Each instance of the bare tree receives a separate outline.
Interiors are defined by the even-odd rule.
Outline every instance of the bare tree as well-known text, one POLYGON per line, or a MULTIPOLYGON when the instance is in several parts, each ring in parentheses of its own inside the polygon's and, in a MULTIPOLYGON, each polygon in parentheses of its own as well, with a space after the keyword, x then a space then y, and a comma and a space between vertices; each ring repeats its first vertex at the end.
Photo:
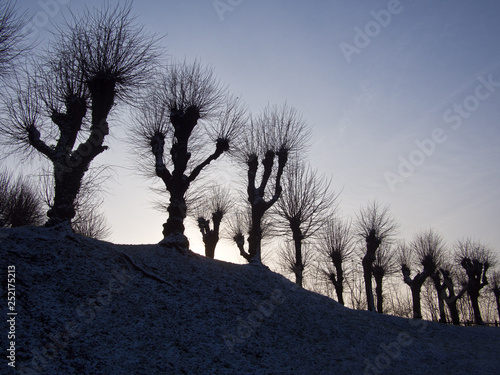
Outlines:
POLYGON ((422 319, 421 306, 421 300, 420 295, 422 286, 427 278, 433 274, 439 266, 442 260, 443 249, 441 237, 431 230, 429 230, 416 234, 414 238, 408 247, 404 243, 400 243, 398 251, 399 253, 399 260, 404 281, 411 289, 413 302, 413 315, 414 319, 422 319), (422 264, 423 270, 411 278, 411 268, 422 264))
POLYGON ((19 56, 28 49, 27 46, 23 46, 23 42, 25 36, 22 30, 25 20, 25 16, 20 14, 15 8, 15 2, 8 0, 0 2, 0 78, 3 78, 12 72, 14 63, 19 56))
POLYGON ((499 273, 498 271, 493 274, 492 281, 491 289, 494 294, 498 313, 499 321, 500 323, 500 271, 499 273))
POLYGON ((148 149, 154 158, 155 175, 160 178, 169 194, 168 217, 163 230, 164 238, 160 244, 179 249, 189 249, 189 243, 184 233, 184 221, 187 214, 186 195, 190 186, 200 174, 204 168, 234 146, 236 138, 247 119, 246 112, 239 99, 230 96, 217 80, 211 68, 203 67, 198 60, 192 64, 184 63, 171 65, 157 75, 159 83, 153 87, 136 117, 135 138, 142 147, 148 149), (216 147, 210 152, 206 149, 212 144, 216 147), (208 122, 204 127, 201 121, 208 122), (164 155, 169 150, 169 156, 164 155))
MULTIPOLYGON (((245 244, 249 237, 251 224, 251 207, 248 205, 244 208, 232 213, 228 219, 228 238, 236 244, 241 256, 250 262, 247 251, 245 249, 245 244)), ((271 240, 275 232, 272 224, 273 224, 268 215, 264 215, 261 221, 261 238, 262 244, 266 244, 266 241, 271 240)), ((263 261, 264 255, 262 255, 261 261, 263 261)))
POLYGON ((303 258, 303 248, 304 242, 316 233, 320 228, 324 220, 326 212, 330 209, 335 200, 336 196, 329 191, 330 185, 329 181, 322 177, 318 176, 317 172, 310 167, 305 165, 302 161, 294 160, 286 166, 284 176, 282 180, 282 186, 283 190, 280 198, 277 202, 275 212, 276 216, 284 220, 281 230, 278 231, 286 236, 291 233, 294 246, 294 255, 291 259, 288 252, 281 253, 291 262, 289 266, 294 272, 297 285, 302 286, 303 282, 303 273, 306 267, 306 263, 303 258))
POLYGON ((8 100, 7 107, 9 119, 1 123, 0 132, 7 136, 14 147, 29 148, 37 151, 52 163, 54 176, 54 194, 53 205, 47 214, 49 218, 47 226, 62 224, 69 226, 76 213, 75 202, 84 176, 94 158, 107 149, 104 140, 109 131, 108 117, 113 107, 118 103, 133 96, 133 91, 145 84, 154 68, 158 53, 156 38, 145 33, 130 15, 131 5, 117 5, 114 9, 105 4, 101 9, 91 10, 87 9, 79 16, 75 15, 59 31, 41 63, 28 73, 24 80, 17 80, 16 95, 8 100), (82 141, 76 146, 78 140, 82 141))
POLYGON ((250 262, 261 263, 262 221, 265 214, 278 200, 282 192, 282 176, 290 156, 299 154, 304 148, 307 142, 308 132, 304 121, 295 109, 286 105, 280 106, 267 106, 260 115, 252 119, 244 134, 239 154, 239 159, 247 168, 247 197, 250 207, 250 220, 248 240, 248 252, 242 250, 241 255, 250 262), (260 179, 258 182, 259 161, 263 167, 260 179))
POLYGON ((337 299, 340 304, 344 305, 344 296, 343 298, 345 271, 346 263, 352 258, 353 252, 353 240, 351 232, 351 225, 350 221, 346 221, 332 215, 332 217, 325 220, 319 236, 318 245, 319 252, 322 256, 321 262, 322 266, 322 273, 334 287, 337 295, 337 299))
POLYGON ((467 293, 470 298, 474 314, 475 323, 479 325, 484 324, 481 315, 479 303, 480 290, 488 284, 487 275, 488 268, 494 263, 493 254, 490 249, 480 242, 469 239, 459 240, 456 246, 456 260, 466 272, 468 278, 467 293))
POLYGON ((234 201, 228 190, 218 185, 208 187, 208 194, 204 194, 204 196, 201 200, 201 204, 196 211, 197 211, 197 223, 200 230, 205 247, 205 255, 210 258, 214 258, 215 253, 215 249, 218 243, 220 235, 221 222, 233 205, 234 201), (212 222, 212 227, 210 224, 210 217, 212 222))
POLYGON ((0 171, 0 227, 16 227, 30 225, 42 225, 44 215, 42 202, 33 184, 25 178, 19 176, 14 182, 11 174, 6 171, 0 171))
POLYGON ((444 300, 447 304, 452 322, 455 325, 459 325, 460 323, 459 311, 457 305, 458 300, 463 296, 467 289, 467 285, 465 282, 462 286, 461 290, 457 293, 455 293, 455 286, 454 279, 458 279, 457 273, 454 271, 454 267, 450 265, 442 265, 440 269, 441 274, 443 278, 443 286, 441 289, 442 300, 444 300))
POLYGON ((392 248, 391 244, 382 244, 376 253, 376 258, 373 264, 373 276, 375 280, 376 286, 377 308, 377 312, 383 313, 383 281, 384 277, 388 276, 395 273, 397 269, 397 261, 392 248))
POLYGON ((447 320, 445 310, 445 302, 443 298, 443 293, 447 286, 441 278, 441 274, 439 268, 443 263, 444 265, 445 254, 447 254, 446 246, 442 237, 437 233, 430 230, 425 235, 426 246, 430 249, 426 253, 432 254, 435 264, 435 270, 430 276, 436 292, 439 315, 439 323, 447 323, 447 320))
POLYGON ((373 264, 376 259, 376 252, 381 244, 391 242, 391 238, 395 233, 397 229, 397 224, 390 214, 388 206, 382 207, 377 201, 373 201, 360 209, 356 216, 355 231, 357 236, 366 242, 366 252, 362 260, 367 302, 367 308, 371 311, 375 310, 372 282, 373 264))

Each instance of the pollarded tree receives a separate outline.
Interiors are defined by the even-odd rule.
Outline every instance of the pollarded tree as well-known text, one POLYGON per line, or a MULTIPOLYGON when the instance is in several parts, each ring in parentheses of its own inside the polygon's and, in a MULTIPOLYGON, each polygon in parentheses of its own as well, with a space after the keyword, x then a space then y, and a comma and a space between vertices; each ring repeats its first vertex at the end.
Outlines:
POLYGON ((323 177, 318 176, 317 172, 299 160, 295 160, 287 165, 282 182, 283 191, 280 198, 276 204, 275 215, 283 220, 282 225, 277 227, 278 231, 287 236, 291 235, 294 246, 294 257, 289 257, 289 251, 282 252, 294 273, 297 285, 302 286, 303 280, 303 274, 306 264, 303 258, 303 243, 318 231, 324 221, 326 213, 334 203, 336 196, 329 191, 330 183, 323 177))
POLYGON ((24 15, 20 15, 15 8, 15 3, 9 0, 0 2, 0 78, 3 78, 12 72, 14 63, 19 56, 26 50, 26 46, 23 46, 23 41, 25 37, 22 30, 24 25, 25 19, 24 15))
POLYGON ((494 258, 493 254, 489 248, 480 242, 469 239, 459 240, 456 246, 456 260, 466 272, 468 280, 467 287, 467 294, 469 295, 474 314, 475 323, 479 325, 484 324, 481 315, 479 303, 480 290, 488 284, 487 275, 488 268, 494 263, 494 258))
POLYGON ((130 4, 122 7, 118 4, 114 9, 105 4, 101 9, 87 9, 80 15, 75 15, 59 31, 41 62, 26 74, 26 79, 18 80, 13 97, 6 103, 9 117, 1 122, 0 131, 7 139, 7 143, 23 150, 36 150, 53 164, 54 194, 53 205, 47 213, 49 219, 46 225, 51 226, 60 224, 70 226, 75 214, 75 201, 81 186, 83 177, 94 159, 108 148, 103 142, 109 132, 108 117, 113 107, 118 103, 133 96, 133 91, 146 83, 155 66, 158 50, 155 37, 146 34, 130 15, 130 4))
POLYGON ((223 219, 228 213, 234 203, 234 201, 228 190, 220 186, 216 185, 203 190, 209 190, 200 199, 201 203, 198 207, 196 217, 197 223, 200 230, 205 247, 205 255, 210 258, 214 258, 215 253, 215 249, 218 243, 220 236, 221 223, 223 219), (212 225, 209 224, 211 220, 212 225))
POLYGON ((239 154, 239 160, 245 167, 247 171, 247 197, 250 208, 250 217, 248 241, 248 251, 240 251, 243 257, 250 262, 261 263, 262 223, 265 214, 278 200, 282 192, 282 177, 289 158, 293 156, 300 158, 300 153, 307 143, 308 133, 306 125, 304 121, 295 109, 286 105, 280 106, 269 106, 264 109, 261 114, 253 119, 245 130, 239 154), (259 164, 263 166, 259 177, 259 164))
POLYGON ((441 297, 445 302, 447 304, 452 322, 455 325, 460 325, 460 321, 459 312, 457 305, 458 300, 464 295, 467 289, 467 283, 463 284, 459 292, 457 294, 455 291, 455 286, 454 279, 459 279, 452 265, 445 265, 447 264, 441 266, 440 271, 443 278, 443 286, 441 290, 441 297))
POLYGON ((375 308, 372 284, 373 264, 376 259, 376 254, 377 250, 382 243, 390 243, 392 238, 398 227, 396 222, 390 214, 388 206, 382 207, 377 201, 373 201, 362 207, 356 215, 355 230, 356 235, 362 240, 366 242, 366 251, 362 261, 367 303, 368 310, 373 311, 375 308))
POLYGON ((373 276, 375 280, 376 286, 377 307, 377 312, 383 313, 383 278, 396 272, 397 266, 397 260, 394 253, 392 246, 388 244, 381 245, 376 253, 376 258, 373 264, 373 276))
POLYGON ((413 315, 414 319, 422 319, 421 308, 421 289, 426 279, 432 275, 438 268, 442 261, 443 253, 442 238, 431 230, 416 234, 408 247, 403 242, 399 246, 399 260, 404 282, 411 288, 413 303, 413 315), (419 265, 423 266, 423 270, 411 278, 411 268, 419 265))
POLYGON ((187 212, 186 195, 190 186, 200 174, 204 168, 234 146, 236 138, 247 119, 246 112, 239 99, 230 96, 217 80, 211 68, 203 67, 198 60, 193 63, 172 64, 162 71, 157 73, 157 82, 146 97, 136 117, 134 133, 140 152, 147 148, 153 156, 156 176, 160 178, 169 194, 168 219, 164 225, 162 245, 179 249, 189 249, 189 243, 184 233, 184 222, 187 212), (213 150, 206 149, 213 144, 213 150))
POLYGON ((445 310, 445 302, 443 298, 443 292, 446 288, 445 282, 441 278, 442 275, 439 268, 444 262, 447 251, 444 241, 441 235, 431 230, 429 230, 425 235, 424 239, 428 248, 433 250, 428 250, 427 253, 432 255, 435 262, 435 270, 430 276, 436 291, 439 314, 440 315, 439 322, 442 323, 447 323, 447 320, 445 310))
POLYGON ((346 263, 352 259, 353 251, 353 240, 351 232, 351 223, 341 219, 332 215, 331 217, 325 220, 319 235, 318 245, 318 249, 321 256, 322 272, 334 287, 337 295, 337 299, 340 304, 344 305, 344 299, 343 294, 346 263))
MULTIPOLYGON (((229 216, 227 224, 228 224, 227 231, 228 239, 234 242, 238 248, 241 256, 249 262, 251 259, 245 249, 246 240, 250 234, 251 220, 251 215, 252 215, 250 206, 247 203, 247 207, 231 213, 229 216)), ((261 221, 261 238, 262 244, 266 244, 266 240, 271 240, 275 232, 273 224, 268 215, 265 214, 261 221)), ((261 257, 265 259, 265 254, 261 257)))

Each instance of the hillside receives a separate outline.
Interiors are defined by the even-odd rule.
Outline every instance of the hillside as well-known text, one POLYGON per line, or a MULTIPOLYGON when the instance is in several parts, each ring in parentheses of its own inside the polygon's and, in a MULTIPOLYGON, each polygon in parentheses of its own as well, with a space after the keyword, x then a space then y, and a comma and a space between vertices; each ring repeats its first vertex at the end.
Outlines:
POLYGON ((348 309, 323 296, 293 287, 293 283, 264 267, 234 264, 208 259, 192 253, 184 254, 156 245, 115 245, 52 229, 28 227, 16 229, 0 229, 0 265, 2 272, 2 325, 1 348, 5 354, 9 327, 7 321, 7 266, 14 265, 16 269, 15 363, 17 371, 9 368, 6 356, 2 354, 1 373, 42 374, 369 374, 496 374, 500 366, 500 329, 492 327, 456 327, 421 321, 415 322, 404 319, 348 309))

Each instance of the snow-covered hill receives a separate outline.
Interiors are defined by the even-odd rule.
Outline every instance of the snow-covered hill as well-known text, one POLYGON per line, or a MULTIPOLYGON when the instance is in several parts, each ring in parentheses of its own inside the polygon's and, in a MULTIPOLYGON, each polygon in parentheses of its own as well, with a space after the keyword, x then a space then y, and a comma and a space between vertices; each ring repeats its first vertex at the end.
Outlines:
POLYGON ((193 253, 185 254, 156 245, 114 245, 51 229, 27 227, 0 230, 0 262, 2 282, 1 373, 26 374, 356 374, 498 374, 500 370, 500 329, 493 327, 452 327, 424 321, 414 321, 362 311, 350 310, 323 296, 296 288, 293 283, 264 267, 232 264, 205 258, 193 253), (13 315, 7 315, 7 266, 15 266, 15 325, 7 322, 13 315), (16 371, 9 366, 9 349, 10 341, 14 341, 16 371), (8 332, 15 334, 15 341, 7 338, 8 332))

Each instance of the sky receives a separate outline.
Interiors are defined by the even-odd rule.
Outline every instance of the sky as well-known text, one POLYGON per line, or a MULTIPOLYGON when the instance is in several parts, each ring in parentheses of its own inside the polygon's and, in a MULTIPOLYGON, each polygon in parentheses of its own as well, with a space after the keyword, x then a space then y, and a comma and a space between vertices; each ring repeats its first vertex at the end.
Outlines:
MULTIPOLYGON (((148 31, 163 35, 162 44, 166 50, 165 63, 170 58, 191 61, 198 59, 213 67, 219 79, 244 101, 253 114, 269 104, 287 103, 299 110, 312 129, 311 145, 307 157, 311 164, 332 180, 332 189, 340 193, 339 209, 344 217, 353 217, 357 210, 371 200, 390 205, 391 213, 400 224, 399 237, 409 239, 417 232, 431 228, 441 234, 450 246, 459 238, 469 237, 483 241, 500 254, 500 168, 500 43, 499 2, 492 0, 435 0, 293 1, 237 0, 169 1, 135 0, 132 11, 148 31)), ((113 179, 107 183, 103 208, 112 230, 109 240, 116 243, 154 243, 159 241, 166 215, 154 210, 150 182, 139 175, 126 140, 125 124, 111 124, 110 150, 99 156, 99 163, 113 165, 113 179)), ((78 11, 83 5, 100 6, 101 1, 52 0, 17 0, 18 8, 31 12, 39 40, 50 39, 49 31, 68 14, 68 9, 78 11)), ((216 258, 243 263, 235 246, 225 243, 216 250, 216 258)), ((187 233, 194 251, 202 253, 201 237, 196 228, 190 228, 187 233)))

